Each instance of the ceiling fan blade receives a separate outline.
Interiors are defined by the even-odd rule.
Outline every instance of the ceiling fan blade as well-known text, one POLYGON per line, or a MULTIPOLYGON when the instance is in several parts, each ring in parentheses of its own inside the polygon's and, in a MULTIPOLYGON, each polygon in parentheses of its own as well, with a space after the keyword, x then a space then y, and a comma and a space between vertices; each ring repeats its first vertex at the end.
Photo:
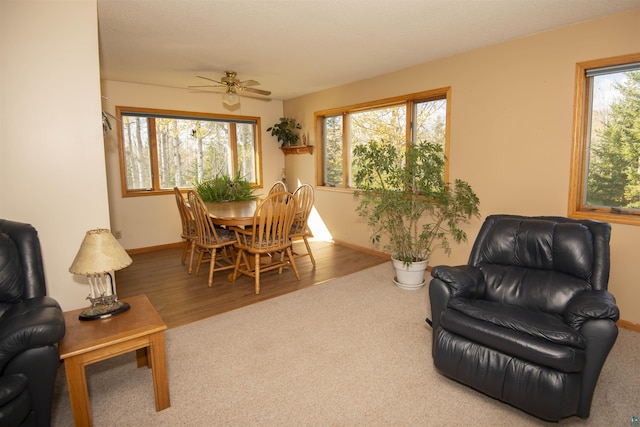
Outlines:
POLYGON ((242 81, 238 84, 241 86, 255 86, 260 85, 260 82, 253 80, 245 80, 247 81, 242 81))
POLYGON ((224 85, 192 85, 187 87, 191 88, 214 88, 227 87, 224 85))
POLYGON ((207 80, 220 84, 225 84, 221 82, 210 78, 198 75, 196 75, 196 77, 207 80))
POLYGON ((267 96, 271 95, 271 92, 269 91, 258 89, 246 87, 243 87, 242 90, 248 92, 254 93, 267 96))

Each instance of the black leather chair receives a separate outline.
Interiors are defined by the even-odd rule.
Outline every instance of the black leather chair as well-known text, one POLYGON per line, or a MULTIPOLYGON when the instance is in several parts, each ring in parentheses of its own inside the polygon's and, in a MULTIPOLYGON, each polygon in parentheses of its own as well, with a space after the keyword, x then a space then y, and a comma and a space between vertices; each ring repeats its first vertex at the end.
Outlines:
POLYGON ((467 266, 434 266, 429 291, 433 322, 433 360, 437 370, 449 377, 545 420, 556 421, 564 417, 575 415, 584 418, 589 416, 593 393, 604 362, 617 337, 619 312, 614 298, 607 290, 610 260, 609 253, 610 225, 606 223, 557 217, 527 217, 508 215, 487 216, 472 249, 467 266))
POLYGON ((55 380, 60 362, 57 344, 64 336, 65 326, 62 310, 57 302, 46 295, 45 281, 39 239, 36 231, 31 225, 0 219, 0 425, 5 427, 14 426, 50 426, 51 406, 55 380))

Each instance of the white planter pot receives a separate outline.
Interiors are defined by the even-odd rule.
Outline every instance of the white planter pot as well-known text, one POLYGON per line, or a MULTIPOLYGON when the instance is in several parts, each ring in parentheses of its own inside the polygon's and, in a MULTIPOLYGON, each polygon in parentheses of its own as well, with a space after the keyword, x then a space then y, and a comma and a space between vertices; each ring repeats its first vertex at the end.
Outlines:
POLYGON ((392 262, 397 275, 394 279, 394 282, 399 288, 407 290, 416 290, 422 288, 425 283, 425 272, 428 264, 428 260, 414 262, 406 266, 402 261, 392 258, 392 262))

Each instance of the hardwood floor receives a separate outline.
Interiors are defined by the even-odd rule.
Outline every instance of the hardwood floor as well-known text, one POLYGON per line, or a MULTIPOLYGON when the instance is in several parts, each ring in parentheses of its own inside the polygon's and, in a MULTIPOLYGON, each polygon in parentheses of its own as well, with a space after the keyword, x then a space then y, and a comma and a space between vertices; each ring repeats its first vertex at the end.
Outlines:
MULTIPOLYGON (((295 260, 302 279, 298 280, 289 268, 280 275, 276 271, 268 272, 261 276, 261 290, 259 295, 255 295, 253 278, 242 276, 233 283, 227 280, 228 271, 215 272, 212 288, 207 287, 208 264, 204 263, 198 276, 188 274, 186 265, 181 264, 182 248, 171 248, 131 255, 134 262, 128 267, 116 273, 117 294, 121 299, 145 293, 169 328, 172 328, 311 286, 342 276, 356 272, 389 261, 386 258, 332 243, 311 241, 311 246, 317 264, 315 270, 307 256, 295 260)), ((296 242, 293 247, 304 252, 304 243, 296 242)))

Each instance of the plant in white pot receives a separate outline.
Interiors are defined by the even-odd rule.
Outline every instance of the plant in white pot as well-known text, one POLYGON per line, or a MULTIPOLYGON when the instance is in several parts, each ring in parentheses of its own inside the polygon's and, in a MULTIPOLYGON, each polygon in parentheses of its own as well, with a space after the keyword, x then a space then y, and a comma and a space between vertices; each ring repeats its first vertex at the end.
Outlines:
POLYGON ((448 256, 451 252, 450 240, 459 243, 466 240, 467 236, 461 225, 468 222, 473 217, 479 217, 479 199, 467 182, 457 179, 452 183, 445 183, 444 178, 445 157, 442 145, 429 142, 408 143, 407 149, 400 149, 388 142, 373 141, 354 147, 354 183, 357 189, 353 195, 360 201, 355 211, 367 221, 372 230, 372 243, 380 242, 382 235, 386 235, 388 242, 385 249, 390 251, 396 268, 396 284, 403 289, 418 289, 424 285, 426 270, 430 254, 437 249, 443 250, 448 256))

